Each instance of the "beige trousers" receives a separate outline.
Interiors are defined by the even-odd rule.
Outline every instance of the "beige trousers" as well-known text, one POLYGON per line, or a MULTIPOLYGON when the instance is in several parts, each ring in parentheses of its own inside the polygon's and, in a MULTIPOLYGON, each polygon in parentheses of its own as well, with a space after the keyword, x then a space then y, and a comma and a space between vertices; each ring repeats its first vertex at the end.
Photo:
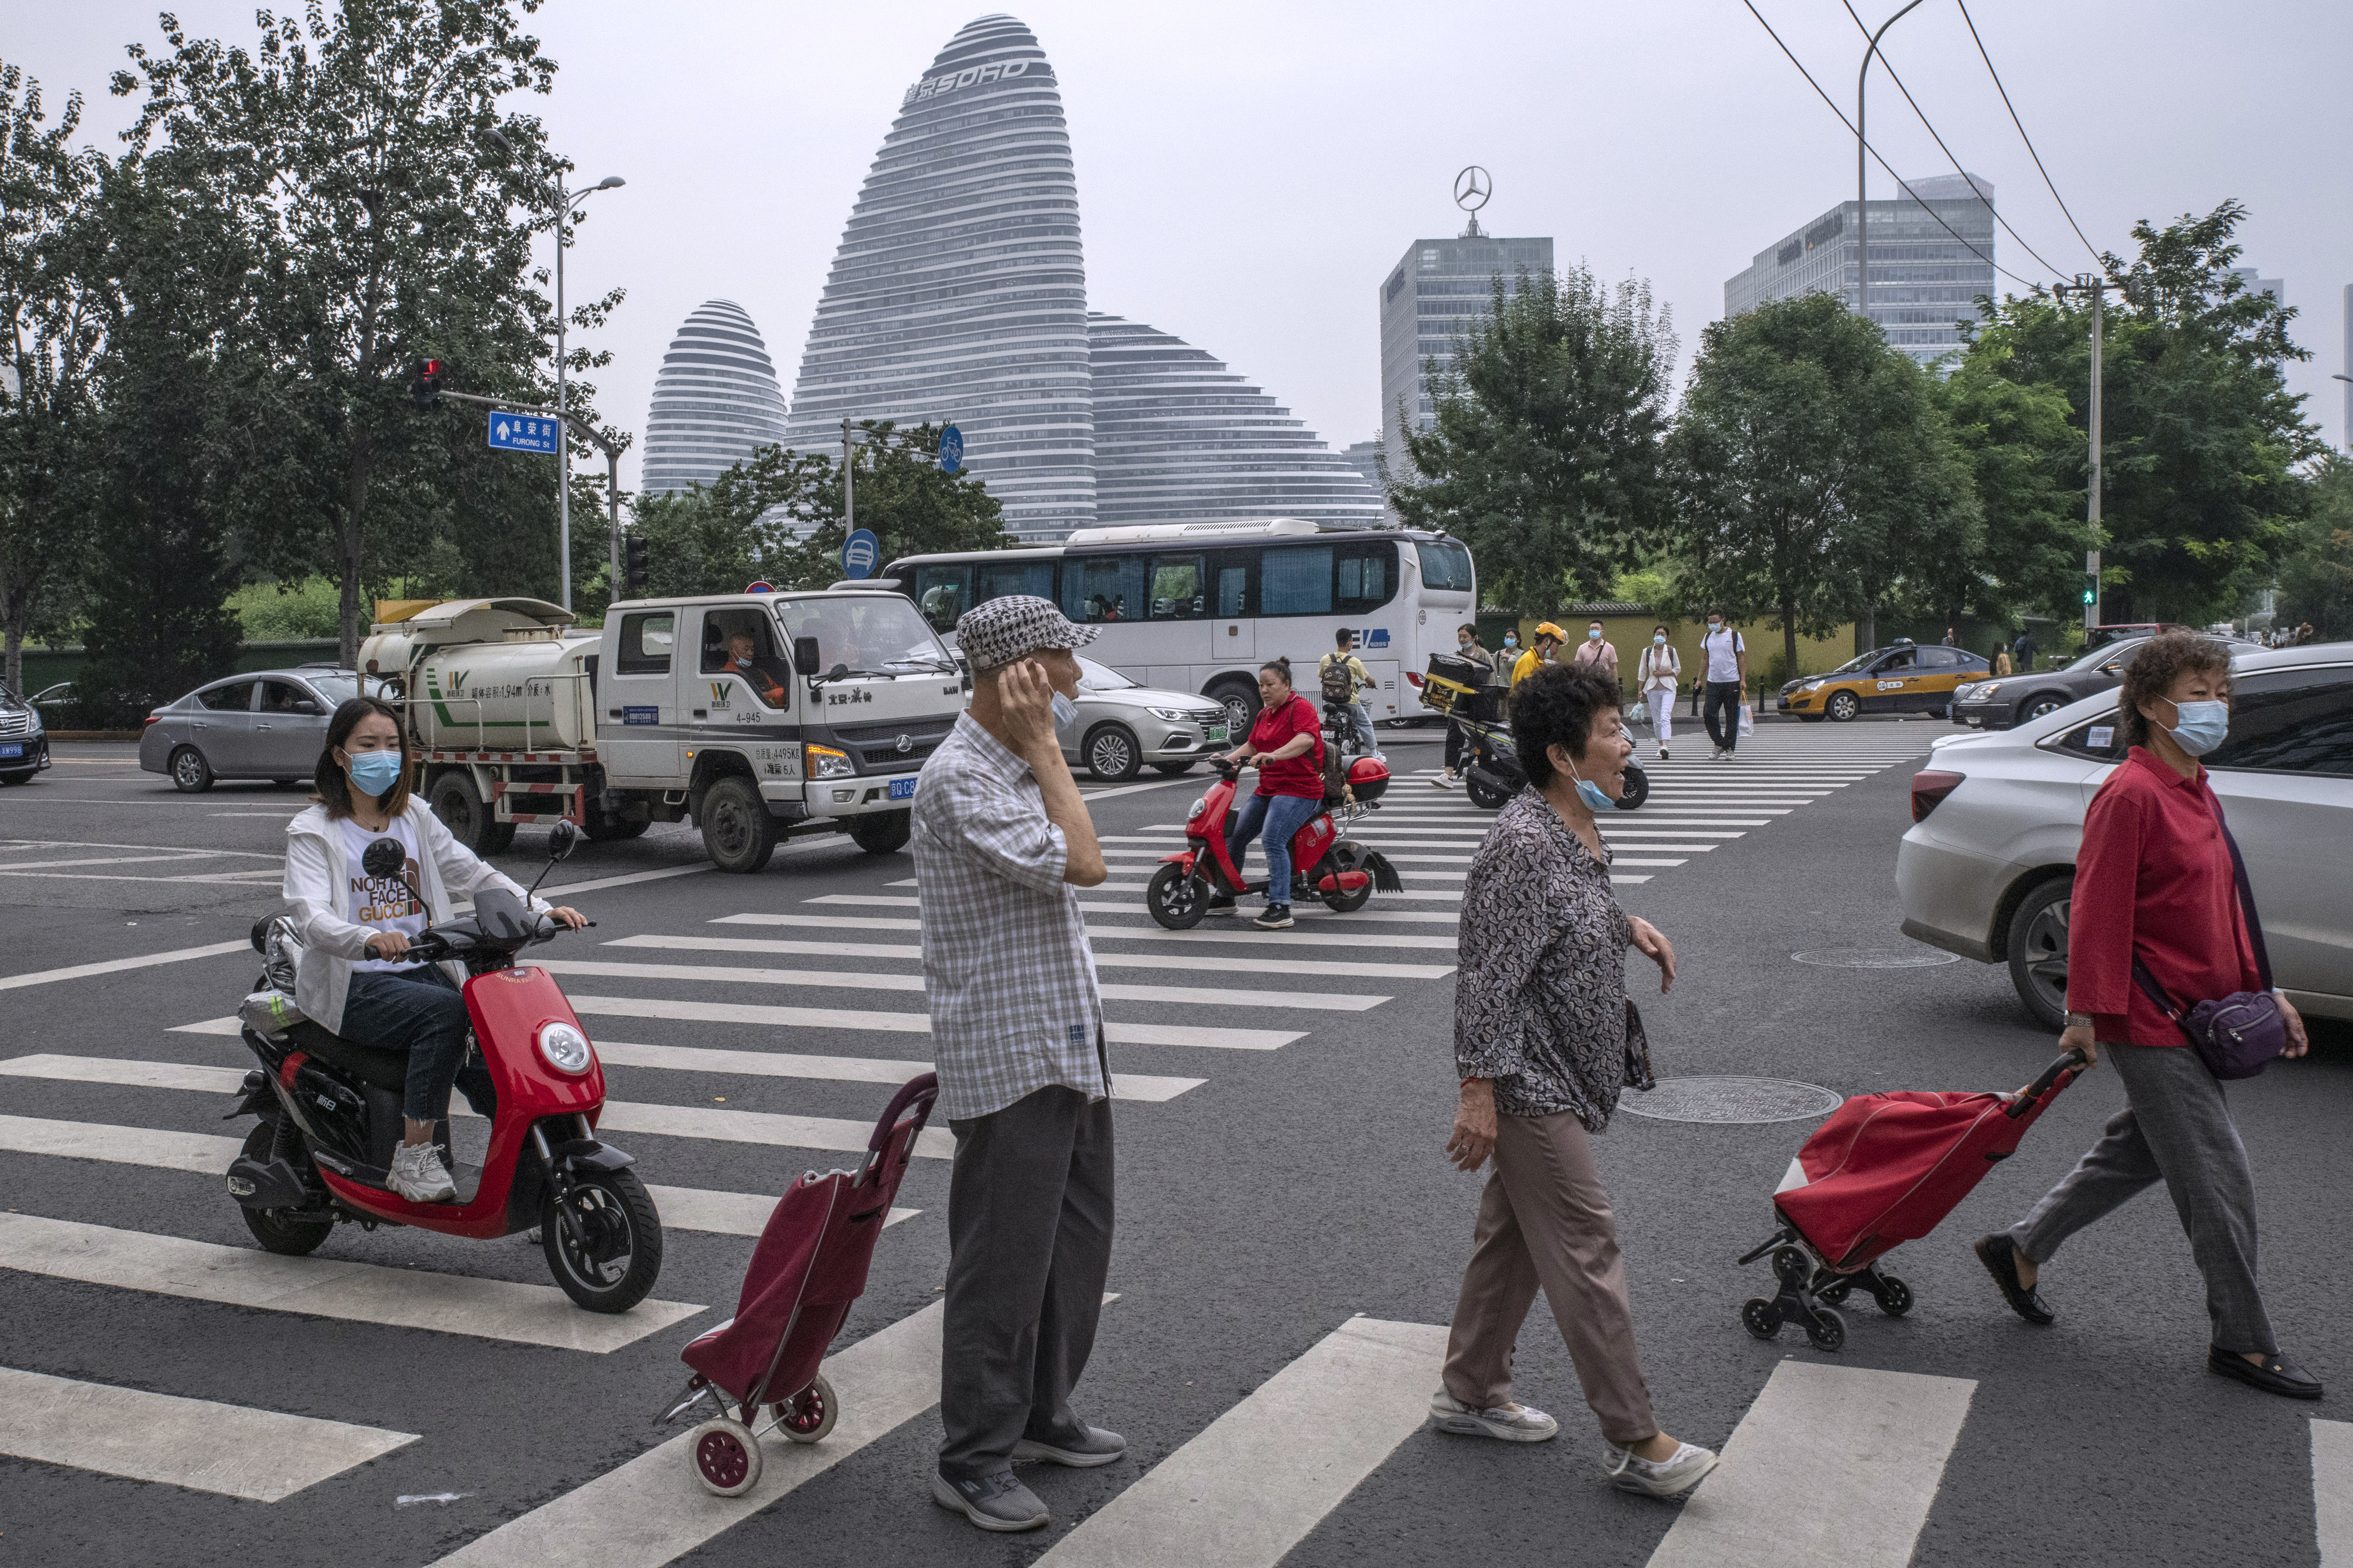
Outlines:
POLYGON ((1516 1336, 1541 1285, 1605 1438, 1620 1445, 1644 1441, 1659 1432, 1637 1355, 1623 1265, 1609 1201, 1594 1163, 1588 1134, 1573 1112, 1535 1118, 1499 1115, 1493 1170, 1481 1199, 1472 1253, 1462 1281, 1441 1377, 1448 1394, 1474 1408, 1493 1408, 1514 1402, 1511 1365, 1516 1336))

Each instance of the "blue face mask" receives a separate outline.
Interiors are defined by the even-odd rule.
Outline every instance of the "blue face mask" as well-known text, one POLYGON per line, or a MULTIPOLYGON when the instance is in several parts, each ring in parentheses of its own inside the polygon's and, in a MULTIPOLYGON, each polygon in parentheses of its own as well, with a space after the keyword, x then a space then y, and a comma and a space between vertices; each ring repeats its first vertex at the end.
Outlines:
POLYGON ((1507 634, 1504 639, 1504 646, 1508 648, 1517 647, 1516 635, 1507 634))
POLYGON ((394 787, 402 772, 402 755, 398 750, 380 750, 349 754, 348 773, 353 787, 372 798, 383 796, 394 787))
POLYGON ((1655 646, 1663 646, 1669 640, 1664 634, 1654 634, 1653 642, 1655 646))
POLYGON ((1600 640, 1603 635, 1600 629, 1588 629, 1588 640, 1597 642, 1600 640))
POLYGON ((1052 694, 1050 705, 1055 724, 1059 728, 1068 727, 1079 714, 1074 700, 1058 691, 1052 694))
POLYGON ((2220 700, 2176 703, 2178 722, 2169 731, 2184 752, 2193 758, 2201 757, 2220 746, 2227 736, 2230 709, 2228 703, 2220 700))
POLYGON ((1577 793, 1580 800, 1591 810, 1598 812, 1616 809, 1616 801, 1593 783, 1581 779, 1572 764, 1570 771, 1577 783, 1577 793))

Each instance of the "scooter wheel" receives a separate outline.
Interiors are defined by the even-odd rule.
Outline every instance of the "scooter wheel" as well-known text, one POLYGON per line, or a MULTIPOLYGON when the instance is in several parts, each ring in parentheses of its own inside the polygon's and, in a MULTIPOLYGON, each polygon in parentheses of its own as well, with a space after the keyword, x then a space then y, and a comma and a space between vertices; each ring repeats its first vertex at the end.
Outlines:
POLYGON ((1466 777, 1465 784, 1466 795, 1474 805, 1482 810, 1498 811, 1512 798, 1508 792, 1491 787, 1476 779, 1466 777))
POLYGON ((839 1408, 834 1391, 828 1381, 820 1373, 810 1387, 791 1400, 769 1406, 778 1429, 792 1442, 814 1445, 830 1433, 838 1421, 839 1408))
POLYGON ((1899 1279, 1890 1276, 1882 1276, 1882 1290, 1875 1299, 1882 1312, 1891 1317, 1901 1317, 1909 1311, 1914 1302, 1913 1295, 1906 1284, 1899 1279))
POLYGON ((541 1229, 543 1251, 557 1284, 578 1306, 596 1312, 620 1313, 634 1306, 652 1289, 661 1267, 663 1242, 659 1213, 633 1170, 592 1172, 574 1178, 567 1200, 574 1226, 567 1228, 557 1210, 558 1199, 551 1187, 543 1202, 541 1229))
POLYGON ((727 1499, 742 1495, 757 1483, 763 1468, 760 1446, 749 1428, 733 1418, 721 1417, 703 1422, 690 1436, 690 1456, 699 1483, 711 1494, 727 1499))
POLYGON ((1631 811, 1639 808, 1647 801, 1650 792, 1650 784, 1646 772, 1639 766, 1630 763, 1625 768, 1620 795, 1615 799, 1615 809, 1621 811, 1631 811))
POLYGON ((1832 1309, 1821 1308, 1817 1310, 1814 1321, 1806 1327, 1808 1341, 1819 1351, 1836 1352, 1842 1348, 1847 1334, 1843 1317, 1832 1309))
POLYGON ((1153 877, 1146 889, 1147 910, 1157 924, 1171 931, 1186 931, 1197 926, 1206 915, 1209 895, 1208 883, 1198 876, 1189 875, 1180 864, 1173 862, 1163 865, 1153 877))
POLYGON ((1782 1321, 1773 1303, 1767 1299, 1750 1299, 1744 1306, 1741 1316, 1743 1326, 1757 1339, 1770 1341, 1777 1338, 1782 1321))

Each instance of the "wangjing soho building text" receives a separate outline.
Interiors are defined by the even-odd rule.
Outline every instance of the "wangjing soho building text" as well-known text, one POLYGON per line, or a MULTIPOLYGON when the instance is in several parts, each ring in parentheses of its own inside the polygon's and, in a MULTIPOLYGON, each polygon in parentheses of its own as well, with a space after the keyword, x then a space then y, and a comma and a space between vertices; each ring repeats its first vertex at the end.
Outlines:
POLYGON ((836 449, 842 419, 953 420, 966 438, 967 465, 1003 505, 1007 531, 1029 538, 1055 538, 1095 520, 1095 477, 1083 262, 1071 151, 1055 75, 1034 35, 1011 16, 989 16, 961 29, 907 93, 854 205, 812 324, 792 402, 789 442, 799 450, 836 449))
POLYGON ((1382 498, 1344 455, 1334 452, 1286 408, 1209 354, 1155 327, 1094 313, 1088 321, 1096 461, 1096 521, 1104 524, 1206 521, 1277 514, 1321 521, 1374 526, 1384 521, 1382 498))
POLYGON ((760 447, 784 442, 786 409, 776 372, 754 321, 739 304, 712 300, 687 316, 665 355, 651 398, 640 483, 646 494, 666 493, 709 482, 760 447))

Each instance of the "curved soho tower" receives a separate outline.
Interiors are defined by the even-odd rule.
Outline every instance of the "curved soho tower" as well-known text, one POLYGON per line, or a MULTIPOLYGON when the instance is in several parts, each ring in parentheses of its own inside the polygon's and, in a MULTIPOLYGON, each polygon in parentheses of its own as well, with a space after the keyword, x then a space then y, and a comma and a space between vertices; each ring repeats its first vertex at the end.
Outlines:
POLYGON ((1378 526, 1385 517, 1382 498, 1344 455, 1335 453, 1286 408, 1205 352, 1149 325, 1092 312, 1089 318, 1097 475, 1096 521, 1103 525, 1223 520, 1255 515, 1281 515, 1326 522, 1378 526))
POLYGON ((644 494, 659 494, 710 482, 760 447, 785 441, 786 411, 778 379, 761 336, 748 313, 732 300, 711 300, 688 315, 665 354, 651 396, 640 482, 644 494))
POLYGON ((960 29, 903 100, 849 219, 810 331, 791 406, 789 442, 800 450, 838 450, 842 418, 954 421, 965 436, 968 468, 1004 506, 1004 527, 1028 540, 1051 540, 1095 521, 1095 479, 1083 265, 1072 154, 1054 74, 1034 36, 1014 17, 990 15, 960 29))

